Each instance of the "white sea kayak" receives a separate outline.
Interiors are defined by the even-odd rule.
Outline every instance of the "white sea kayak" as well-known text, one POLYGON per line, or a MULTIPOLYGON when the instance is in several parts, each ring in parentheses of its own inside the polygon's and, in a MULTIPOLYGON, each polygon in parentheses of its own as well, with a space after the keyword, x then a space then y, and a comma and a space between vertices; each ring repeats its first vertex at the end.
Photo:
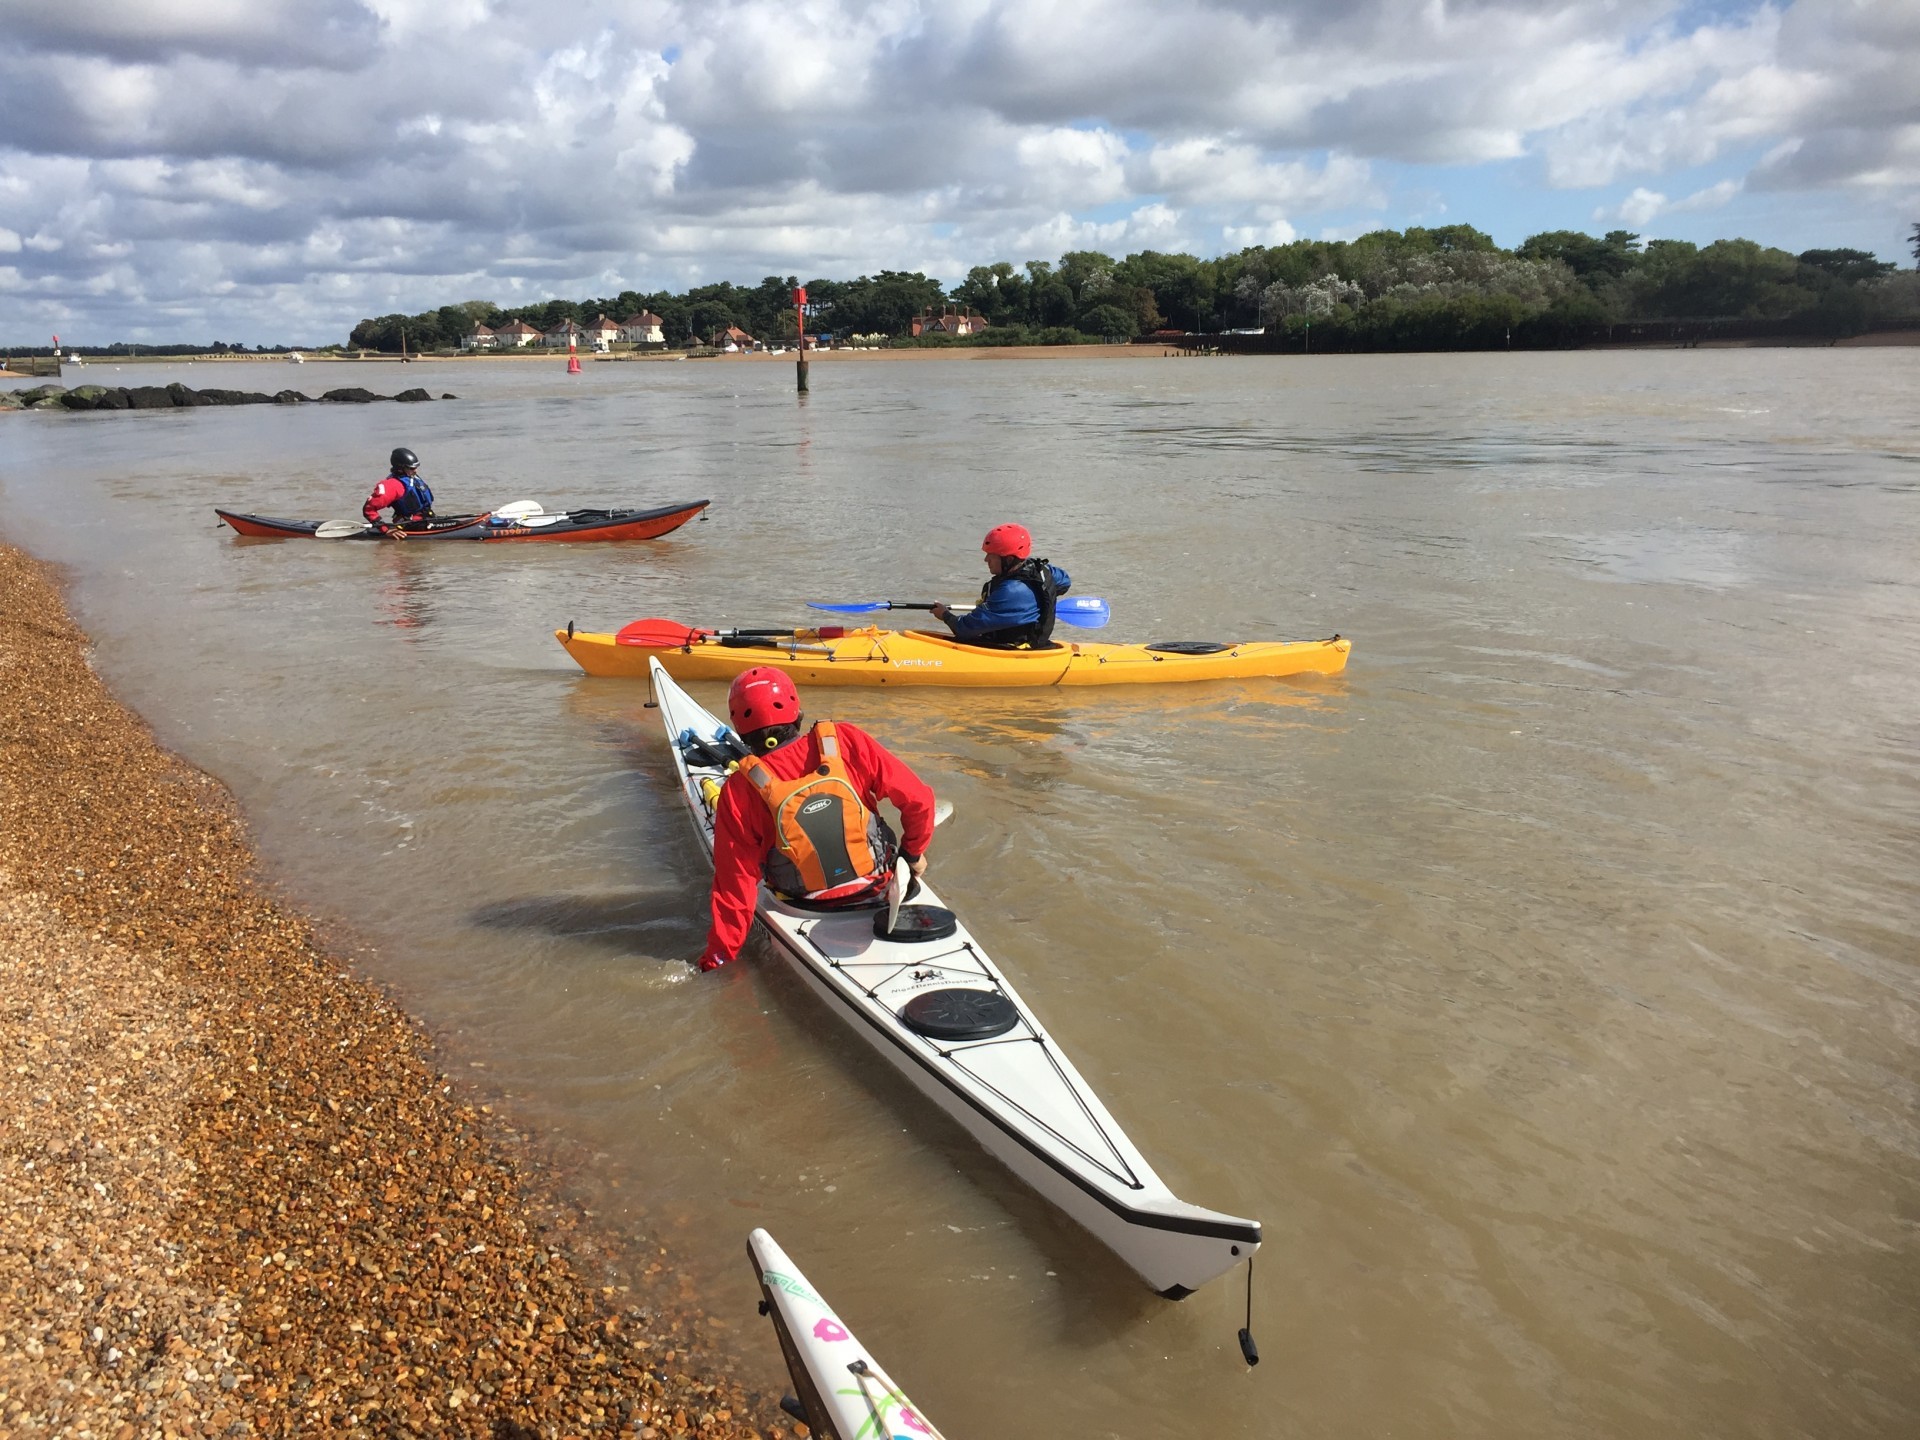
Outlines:
POLYGON ((748 1252, 762 1288, 761 1312, 771 1317, 808 1426, 825 1440, 942 1440, 940 1435, 845 1326, 765 1229, 755 1229, 748 1238, 748 1252))
MULTIPOLYGON (((1118 1254, 1160 1294, 1178 1299, 1250 1258, 1261 1242, 1260 1224, 1191 1204, 1173 1196, 968 929, 923 885, 889 936, 874 910, 826 912, 796 906, 761 887, 756 912, 785 961, 831 1009, 1012 1171, 1118 1254)), ((712 801, 739 741, 726 726, 692 699, 655 659, 649 673, 696 833, 711 858, 713 843, 712 801)))

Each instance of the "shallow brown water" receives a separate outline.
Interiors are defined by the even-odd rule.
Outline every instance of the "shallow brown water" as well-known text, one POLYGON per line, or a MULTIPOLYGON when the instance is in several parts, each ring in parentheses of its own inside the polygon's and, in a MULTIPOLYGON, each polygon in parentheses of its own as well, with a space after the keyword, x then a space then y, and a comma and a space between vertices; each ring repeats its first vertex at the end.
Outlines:
MULTIPOLYGON (((950 1435, 1905 1436, 1920 1430, 1920 1075, 1920 763, 1920 352, 1789 350, 1295 360, 819 365, 803 405, 784 365, 438 366, 178 369, 189 384, 459 390, 458 405, 0 417, 0 521, 9 537, 67 565, 104 673, 172 745, 234 786, 288 888, 378 944, 368 959, 524 1117, 601 1152, 580 1183, 615 1229, 668 1236, 771 1375, 741 1244, 766 1224, 950 1435), (958 807, 932 853, 937 878, 1179 1194, 1266 1223, 1253 1300, 1264 1364, 1245 1371, 1232 1340, 1246 1297, 1237 1277, 1170 1306, 910 1096, 756 946, 735 972, 693 982, 705 880, 641 686, 579 676, 548 632, 660 614, 702 623, 799 623, 805 598, 961 598, 978 583, 978 533, 1014 517, 1115 612, 1115 638, 1352 635, 1344 677, 1116 692, 811 695, 885 737, 958 807), (713 496, 712 518, 660 543, 535 549, 245 542, 214 528, 211 507, 350 516, 396 443, 419 450, 444 503, 622 503, 713 496)), ((150 383, 155 367, 67 378, 150 383)))

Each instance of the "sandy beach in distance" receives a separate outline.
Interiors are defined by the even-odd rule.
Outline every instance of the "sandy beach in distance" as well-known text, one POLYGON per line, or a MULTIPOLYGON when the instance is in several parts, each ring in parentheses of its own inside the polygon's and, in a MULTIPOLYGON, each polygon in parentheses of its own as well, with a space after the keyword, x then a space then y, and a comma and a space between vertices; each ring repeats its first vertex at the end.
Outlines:
MULTIPOLYGON (((1098 345, 974 346, 808 349, 807 360, 823 363, 859 362, 1125 360, 1202 358, 1169 341, 1098 345)), ((1578 347, 1590 350, 1648 349, 1857 348, 1920 346, 1920 329, 1872 332, 1840 339, 1801 337, 1706 339, 1688 347, 1669 341, 1624 341, 1578 347)), ((578 355, 583 365, 674 362, 742 364, 795 363, 799 353, 790 348, 779 353, 761 352, 694 356, 682 351, 578 355)), ((430 353, 410 360, 480 364, 519 363, 565 364, 565 351, 529 348, 521 351, 480 353, 430 353)), ((208 354, 193 356, 93 357, 86 365, 154 364, 190 360, 196 363, 253 363, 280 358, 272 354, 208 354)), ((338 355, 307 352, 305 364, 397 364, 410 362, 395 354, 338 355)), ((1574 353, 1570 351, 1526 351, 1531 354, 1574 353)), ((1261 359, 1278 357, 1250 355, 1233 358, 1261 359)), ((1447 353, 1508 353, 1491 351, 1464 351, 1447 353)), ((86 367, 67 362, 75 371, 86 367)))
POLYGON ((67 617, 45 568, 0 544, 0 733, 8 763, 0 769, 0 1267, 0 1433, 104 1436, 336 1435, 743 1437, 794 1434, 768 1397, 706 1372, 698 1297, 679 1293, 662 1251, 659 1299, 606 1281, 577 1209, 556 1199, 506 1120, 437 1070, 432 1043, 416 1023, 322 948, 311 923, 260 886, 242 822, 221 785, 166 753, 88 668, 88 640, 67 617))

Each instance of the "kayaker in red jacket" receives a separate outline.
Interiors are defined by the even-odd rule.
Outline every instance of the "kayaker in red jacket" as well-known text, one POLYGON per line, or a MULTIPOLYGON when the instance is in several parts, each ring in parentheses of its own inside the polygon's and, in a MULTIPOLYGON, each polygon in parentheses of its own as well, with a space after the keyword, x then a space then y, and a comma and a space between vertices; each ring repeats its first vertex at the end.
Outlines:
POLYGON ((791 678, 777 668, 761 666, 742 672, 729 689, 731 724, 751 753, 728 778, 715 804, 714 867, 709 934, 698 965, 705 972, 732 961, 751 932, 758 888, 763 880, 777 893, 831 909, 868 902, 888 884, 897 856, 906 860, 914 876, 922 874, 933 833, 935 796, 913 771, 869 735, 850 724, 819 723, 803 734, 800 700, 791 678), (875 809, 883 796, 899 809, 905 833, 899 842, 875 809))
POLYGON ((418 458, 409 448, 396 448, 391 454, 389 475, 377 484, 363 506, 363 515, 370 526, 394 538, 407 538, 401 522, 412 519, 432 518, 434 497, 426 482, 418 476, 418 458), (379 512, 391 507, 392 523, 383 521, 379 512))

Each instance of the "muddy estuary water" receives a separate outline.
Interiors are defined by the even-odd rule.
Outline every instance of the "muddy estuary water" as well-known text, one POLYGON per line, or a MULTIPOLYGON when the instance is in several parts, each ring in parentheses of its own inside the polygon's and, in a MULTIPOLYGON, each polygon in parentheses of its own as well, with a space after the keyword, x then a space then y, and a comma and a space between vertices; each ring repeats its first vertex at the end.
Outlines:
POLYGON ((594 1159, 571 1181, 616 1236, 665 1245, 738 1329, 741 1364, 777 1372, 742 1243, 766 1225, 954 1440, 969 1436, 1913 1436, 1920 1410, 1920 351, 1803 350, 1317 359, 818 364, 804 403, 785 364, 304 366, 89 367, 66 381, 459 392, 458 403, 0 417, 0 533, 65 566, 101 672, 170 745, 235 789, 275 878, 443 1037, 448 1066, 594 1159), (658 614, 711 625, 804 622, 806 599, 964 598, 980 580, 979 533, 1020 518, 1129 639, 1352 636, 1343 677, 1107 692, 812 692, 810 705, 878 732, 957 806, 932 851, 933 875, 1178 1194, 1266 1225, 1252 1296, 1261 1366, 1240 1363, 1243 1275, 1165 1303, 909 1092, 755 942, 732 971, 693 980, 706 879, 642 685, 582 677, 550 635, 658 614), (411 445, 449 510, 535 497, 551 507, 713 498, 711 517, 657 543, 539 547, 245 541, 216 526, 212 508, 350 517, 396 444, 411 445))

